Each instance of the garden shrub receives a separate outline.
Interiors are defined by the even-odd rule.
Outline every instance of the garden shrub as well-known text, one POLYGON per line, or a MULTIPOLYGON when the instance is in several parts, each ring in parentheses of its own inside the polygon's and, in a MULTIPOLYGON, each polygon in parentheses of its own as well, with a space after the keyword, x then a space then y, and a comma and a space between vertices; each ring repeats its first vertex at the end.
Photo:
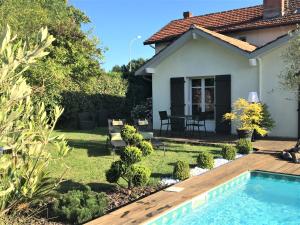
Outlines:
POLYGON ((121 152, 121 160, 126 164, 128 165, 136 163, 141 161, 142 157, 142 152, 139 148, 132 146, 128 146, 122 151, 121 152))
POLYGON ((253 146, 251 142, 252 141, 250 141, 246 139, 239 139, 236 145, 236 147, 239 153, 242 154, 248 154, 252 152, 253 150, 253 146))
POLYGON ((130 125, 126 125, 122 128, 121 133, 121 135, 124 141, 128 144, 132 144, 134 135, 138 132, 137 131, 135 127, 130 125))
POLYGON ((234 160, 236 156, 237 151, 235 147, 231 145, 224 145, 222 148, 222 149, 221 153, 223 158, 229 160, 234 160))
POLYGON ((68 222, 74 224, 81 224, 96 217, 102 216, 105 212, 108 204, 108 199, 106 193, 98 193, 91 191, 87 191, 85 192, 77 190, 72 190, 65 194, 61 194, 59 198, 54 201, 52 208, 54 215, 57 215, 60 220, 64 222, 68 222))
POLYGON ((132 140, 131 138, 130 143, 134 145, 138 145, 142 142, 143 138, 143 137, 140 133, 136 133, 132 136, 132 140))
POLYGON ((139 145, 140 148, 142 152, 143 156, 147 156, 153 153, 154 150, 152 144, 148 141, 142 141, 139 145))
POLYGON ((117 161, 113 162, 109 170, 106 171, 106 180, 111 183, 116 183, 121 176, 124 169, 123 168, 122 162, 120 161, 117 161))
POLYGON ((150 179, 151 171, 149 168, 143 166, 133 165, 131 169, 132 174, 132 178, 131 178, 133 186, 144 186, 148 183, 150 179))
POLYGON ((181 161, 177 161, 174 167, 173 173, 173 177, 176 179, 183 180, 188 179, 190 176, 190 171, 189 164, 185 162, 181 161))
POLYGON ((202 152, 198 155, 197 159, 197 163, 200 168, 207 169, 212 169, 214 166, 214 160, 213 155, 207 152, 202 152))

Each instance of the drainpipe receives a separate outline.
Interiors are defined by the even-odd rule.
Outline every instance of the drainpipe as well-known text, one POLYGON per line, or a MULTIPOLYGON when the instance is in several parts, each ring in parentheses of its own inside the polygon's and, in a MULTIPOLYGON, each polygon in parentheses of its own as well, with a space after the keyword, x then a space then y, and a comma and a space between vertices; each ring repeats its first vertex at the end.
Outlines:
POLYGON ((262 97, 262 61, 260 57, 257 57, 258 65, 258 83, 259 99, 262 103, 263 102, 262 97))

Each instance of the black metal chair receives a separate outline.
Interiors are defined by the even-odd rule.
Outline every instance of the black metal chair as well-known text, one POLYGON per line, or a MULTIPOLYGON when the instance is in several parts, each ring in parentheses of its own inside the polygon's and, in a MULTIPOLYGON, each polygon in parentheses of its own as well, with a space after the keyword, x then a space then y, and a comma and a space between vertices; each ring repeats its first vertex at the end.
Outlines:
POLYGON ((108 134, 107 145, 110 145, 112 148, 114 154, 116 150, 127 146, 124 140, 122 139, 121 134, 121 130, 124 125, 125 125, 126 121, 126 120, 123 119, 119 120, 108 119, 108 134))
POLYGON ((161 135, 163 126, 167 126, 167 128, 166 132, 167 134, 169 130, 169 126, 173 125, 172 124, 170 116, 167 113, 167 111, 159 111, 160 121, 161 121, 160 132, 160 137, 161 135))
POLYGON ((207 114, 203 112, 203 113, 198 114, 200 115, 188 116, 186 118, 186 130, 189 131, 195 132, 195 129, 196 127, 200 136, 200 128, 202 127, 204 128, 205 136, 207 136, 206 124, 207 114))
POLYGON ((158 148, 163 147, 164 153, 165 151, 165 147, 164 143, 160 140, 158 138, 154 137, 154 133, 151 125, 148 121, 147 119, 137 119, 139 120, 134 120, 134 123, 139 133, 142 135, 144 139, 150 141, 154 148, 158 148))

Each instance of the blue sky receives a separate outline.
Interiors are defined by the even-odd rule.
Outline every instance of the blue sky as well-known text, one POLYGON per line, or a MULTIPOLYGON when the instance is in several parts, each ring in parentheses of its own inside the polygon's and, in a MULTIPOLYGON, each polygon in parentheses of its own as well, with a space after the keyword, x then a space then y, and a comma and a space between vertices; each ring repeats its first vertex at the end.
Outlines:
POLYGON ((154 54, 154 50, 149 46, 144 46, 143 41, 145 40, 167 23, 172 20, 181 18, 184 11, 190 11, 195 15, 199 15, 209 13, 262 4, 262 0, 150 0, 75 0, 69 0, 69 3, 85 12, 90 18, 92 22, 85 29, 93 29, 93 33, 101 40, 101 46, 109 48, 105 54, 105 60, 102 67, 108 71, 115 65, 127 64, 129 60, 129 42, 139 34, 143 37, 139 40, 134 42, 132 46, 133 58, 149 58, 154 54))

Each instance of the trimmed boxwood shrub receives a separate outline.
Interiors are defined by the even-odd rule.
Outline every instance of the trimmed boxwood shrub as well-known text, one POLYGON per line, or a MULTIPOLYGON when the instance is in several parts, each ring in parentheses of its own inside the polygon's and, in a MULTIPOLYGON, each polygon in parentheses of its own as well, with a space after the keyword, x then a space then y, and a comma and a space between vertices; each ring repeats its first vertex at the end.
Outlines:
POLYGON ((116 183, 118 181, 122 174, 124 169, 121 161, 116 161, 112 163, 110 169, 106 171, 106 180, 111 183, 116 183))
POLYGON ((135 186, 144 186, 148 183, 150 179, 151 171, 149 168, 143 166, 133 165, 131 169, 132 173, 132 184, 135 186))
POLYGON ((142 142, 143 138, 143 136, 139 133, 135 133, 132 137, 131 141, 130 139, 129 142, 130 144, 134 145, 138 145, 142 142))
POLYGON ((52 210, 55 216, 58 216, 59 220, 70 223, 75 224, 81 224, 87 221, 97 217, 101 216, 105 213, 108 203, 108 199, 106 193, 98 193, 91 191, 85 191, 73 190, 61 195, 55 200, 52 206, 52 210))
POLYGON ((177 161, 174 167, 173 173, 173 177, 176 179, 183 180, 188 179, 190 176, 190 171, 189 164, 185 162, 181 161, 177 161))
POLYGON ((231 145, 225 145, 221 147, 223 148, 222 149, 221 153, 223 158, 229 160, 234 160, 236 156, 237 151, 235 147, 231 145))
POLYGON ((239 139, 236 145, 236 147, 239 153, 242 154, 248 154, 252 152, 253 150, 253 146, 251 142, 251 141, 244 139, 239 139))
POLYGON ((136 128, 133 126, 129 125, 125 125, 122 129, 121 131, 121 135, 124 141, 128 144, 132 144, 133 138, 134 136, 137 132, 136 128))
POLYGON ((214 166, 214 160, 213 155, 207 152, 202 152, 198 155, 197 159, 197 163, 200 168, 207 169, 212 169, 214 166))
POLYGON ((154 150, 152 144, 148 141, 144 141, 140 142, 139 146, 143 154, 143 156, 147 156, 153 153, 154 150))
POLYGON ((122 161, 126 163, 128 165, 136 163, 141 161, 142 159, 142 152, 139 148, 132 146, 128 146, 122 151, 120 156, 122 161))

